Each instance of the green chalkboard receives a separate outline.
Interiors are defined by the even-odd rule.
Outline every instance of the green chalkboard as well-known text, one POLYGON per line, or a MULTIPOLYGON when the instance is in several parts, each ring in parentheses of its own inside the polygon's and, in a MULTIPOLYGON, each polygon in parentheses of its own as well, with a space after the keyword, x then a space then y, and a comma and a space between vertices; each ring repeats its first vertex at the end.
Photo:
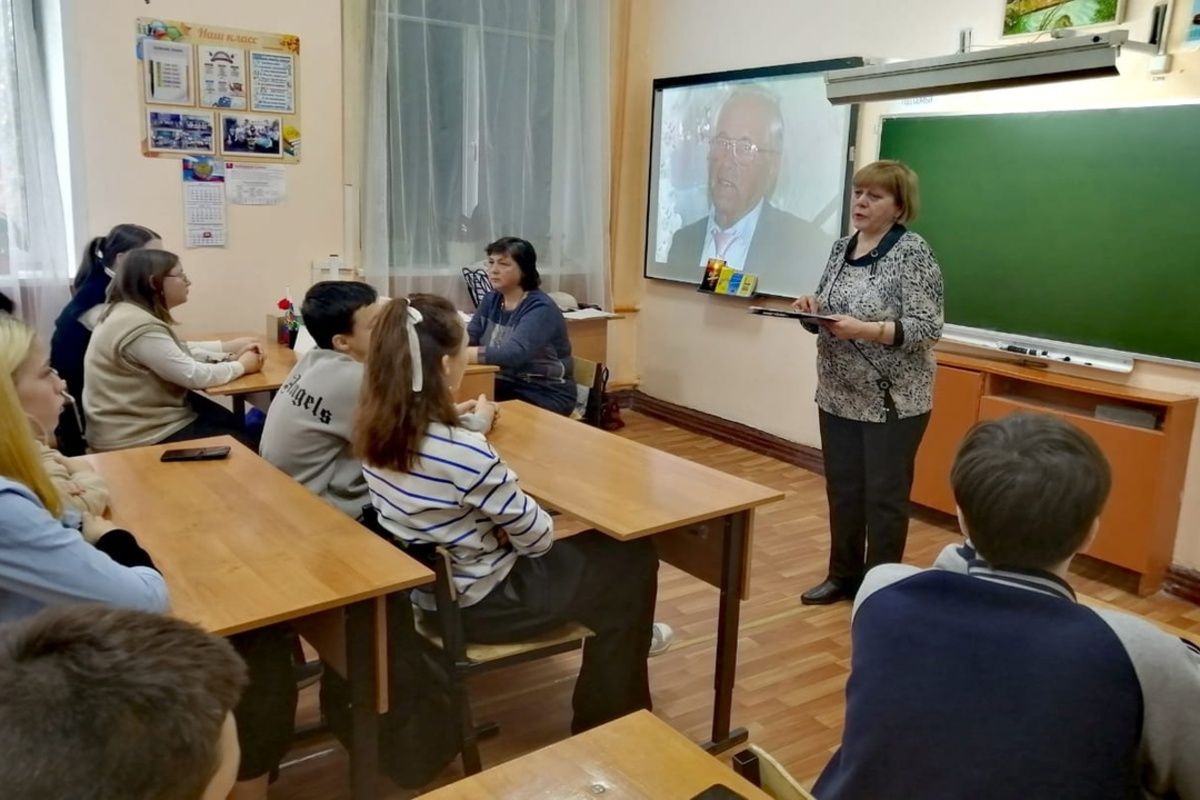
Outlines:
POLYGON ((882 126, 881 157, 906 161, 920 174, 922 211, 913 228, 927 238, 944 271, 947 323, 1200 363, 1200 105, 1017 114, 889 118, 882 126))

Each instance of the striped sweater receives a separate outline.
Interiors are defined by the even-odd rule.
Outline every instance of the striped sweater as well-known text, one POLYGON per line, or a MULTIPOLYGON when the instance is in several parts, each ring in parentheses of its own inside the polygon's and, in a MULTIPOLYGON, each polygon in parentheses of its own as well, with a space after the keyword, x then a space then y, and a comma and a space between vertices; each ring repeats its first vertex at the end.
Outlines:
MULTIPOLYGON (((373 505, 383 526, 395 537, 404 543, 431 543, 446 546, 451 555, 454 580, 463 608, 479 602, 506 577, 520 556, 537 557, 548 551, 553 542, 553 524, 549 515, 519 488, 517 475, 501 460, 482 434, 433 422, 420 443, 414 467, 406 473, 364 465, 363 471, 373 505), (497 534, 498 527, 508 533, 508 544, 503 544, 497 534)), ((414 601, 423 608, 434 609, 434 598, 429 592, 415 592, 414 601)))

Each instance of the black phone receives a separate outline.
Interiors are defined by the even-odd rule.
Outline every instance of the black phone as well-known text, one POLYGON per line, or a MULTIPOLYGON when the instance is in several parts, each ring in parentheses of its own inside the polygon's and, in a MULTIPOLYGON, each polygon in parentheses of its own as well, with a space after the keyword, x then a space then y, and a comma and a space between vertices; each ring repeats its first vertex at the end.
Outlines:
POLYGON ((219 460, 228 457, 231 450, 229 446, 218 446, 214 447, 186 448, 167 450, 163 452, 160 461, 165 462, 219 460))
POLYGON ((728 787, 722 784, 714 784, 695 796, 690 800, 747 800, 744 796, 735 792, 728 787))

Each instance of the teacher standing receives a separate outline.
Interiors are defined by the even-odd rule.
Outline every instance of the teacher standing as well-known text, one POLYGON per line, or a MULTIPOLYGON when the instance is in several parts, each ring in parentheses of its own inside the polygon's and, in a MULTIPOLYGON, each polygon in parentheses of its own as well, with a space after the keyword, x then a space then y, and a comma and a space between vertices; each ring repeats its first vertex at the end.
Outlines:
POLYGON ((856 234, 836 241, 815 294, 798 298, 792 305, 798 310, 835 317, 835 321, 804 326, 818 335, 818 407, 832 539, 827 579, 801 596, 803 604, 826 604, 853 598, 866 571, 878 564, 901 561, 907 536, 910 493, 916 453, 930 417, 935 361, 931 350, 941 335, 943 323, 943 287, 940 267, 924 239, 904 226, 916 217, 919 206, 917 174, 902 162, 884 160, 864 166, 853 178, 852 219, 856 234))

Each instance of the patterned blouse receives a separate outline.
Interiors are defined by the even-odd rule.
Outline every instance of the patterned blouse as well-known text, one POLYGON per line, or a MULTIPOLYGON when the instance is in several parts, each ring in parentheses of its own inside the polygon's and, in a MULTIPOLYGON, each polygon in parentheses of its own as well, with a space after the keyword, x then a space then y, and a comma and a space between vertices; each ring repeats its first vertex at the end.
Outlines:
POLYGON ((849 315, 864 321, 895 321, 895 344, 838 339, 825 329, 818 330, 818 372, 817 405, 826 413, 857 421, 883 423, 888 417, 886 398, 889 393, 898 418, 908 418, 929 412, 932 407, 932 390, 935 362, 931 349, 941 335, 943 324, 943 286, 940 268, 925 239, 897 224, 873 253, 858 259, 849 259, 855 236, 837 240, 815 293, 820 313, 849 315))

